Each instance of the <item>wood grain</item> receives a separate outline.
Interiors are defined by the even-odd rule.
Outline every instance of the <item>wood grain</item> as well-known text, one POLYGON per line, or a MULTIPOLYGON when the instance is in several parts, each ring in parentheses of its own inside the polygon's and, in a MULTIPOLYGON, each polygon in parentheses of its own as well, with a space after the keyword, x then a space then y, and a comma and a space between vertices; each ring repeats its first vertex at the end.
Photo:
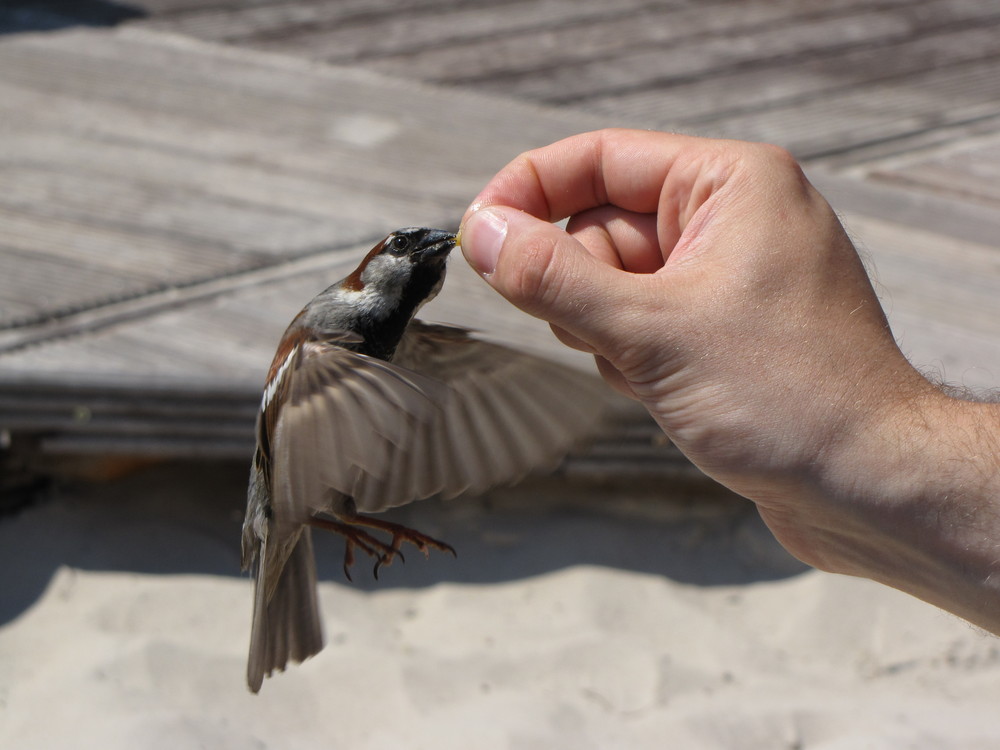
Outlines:
MULTIPOLYGON (((1000 9, 993 0, 595 0, 491 0, 479 3, 431 0, 130 0, 128 13, 97 14, 62 3, 58 15, 26 17, 37 33, 16 33, 1 12, 0 111, 0 430, 33 437, 51 451, 138 452, 159 455, 243 455, 264 371, 285 322, 318 290, 346 273, 370 245, 394 227, 417 224, 452 227, 484 181, 518 152, 582 130, 611 125, 654 127, 780 143, 805 160, 808 174, 837 208, 869 258, 900 343, 918 365, 977 388, 997 385, 1000 283, 1000 9)), ((547 327, 506 305, 455 257, 446 290, 423 317, 473 327, 490 337, 585 368, 589 361, 556 345, 547 327)), ((577 467, 624 472, 665 460, 649 423, 628 418, 577 467)))

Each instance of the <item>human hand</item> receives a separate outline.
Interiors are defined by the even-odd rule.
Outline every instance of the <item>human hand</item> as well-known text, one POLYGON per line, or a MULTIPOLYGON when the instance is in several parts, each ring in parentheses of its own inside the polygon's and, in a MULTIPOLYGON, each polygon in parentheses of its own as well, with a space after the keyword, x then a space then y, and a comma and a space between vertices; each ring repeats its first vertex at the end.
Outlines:
POLYGON ((462 245, 467 257, 498 291, 519 307, 550 322, 561 341, 596 355, 602 373, 614 387, 639 399, 677 445, 704 470, 748 497, 767 494, 773 481, 810 472, 819 450, 860 429, 869 414, 882 411, 889 392, 905 394, 924 385, 896 347, 861 262, 833 212, 787 154, 773 147, 634 131, 606 131, 574 137, 523 155, 502 170, 483 190, 463 222, 462 245), (496 225, 507 224, 503 252, 494 260, 496 225), (569 217, 566 233, 547 222, 569 217))
POLYGON ((640 400, 675 444, 706 473, 754 501, 779 540, 800 559, 824 569, 874 577, 935 601, 934 593, 901 580, 912 561, 898 547, 900 537, 919 537, 924 530, 905 526, 949 488, 928 480, 926 447, 958 418, 952 401, 915 371, 897 347, 859 257, 834 213, 786 151, 758 144, 707 140, 654 132, 612 130, 580 135, 518 156, 487 184, 463 218, 462 247, 469 261, 497 291, 523 310, 548 321, 562 342, 595 355, 602 374, 616 388, 640 400), (566 232, 549 223, 568 217, 566 232))

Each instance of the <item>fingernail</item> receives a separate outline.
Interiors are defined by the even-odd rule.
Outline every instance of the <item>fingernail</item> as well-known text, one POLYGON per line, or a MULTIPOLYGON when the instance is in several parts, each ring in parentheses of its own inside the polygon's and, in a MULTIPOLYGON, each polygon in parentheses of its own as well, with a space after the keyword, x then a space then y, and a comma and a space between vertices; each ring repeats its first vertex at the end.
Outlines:
POLYGON ((483 276, 490 276, 494 271, 507 234, 507 221, 503 214, 491 208, 483 208, 472 213, 460 230, 462 251, 473 268, 483 276))

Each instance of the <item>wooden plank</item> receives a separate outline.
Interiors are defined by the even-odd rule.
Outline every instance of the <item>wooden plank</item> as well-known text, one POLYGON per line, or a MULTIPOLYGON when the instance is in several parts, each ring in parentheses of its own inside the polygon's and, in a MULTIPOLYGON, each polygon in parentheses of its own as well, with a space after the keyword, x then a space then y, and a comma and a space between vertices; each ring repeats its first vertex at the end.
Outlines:
POLYGON ((400 11, 435 4, 440 0, 341 0, 335 3, 312 0, 276 2, 272 0, 243 0, 206 3, 201 0, 135 0, 136 5, 144 10, 147 18, 141 24, 160 30, 182 33, 205 39, 225 40, 227 31, 241 36, 262 30, 333 21, 342 22, 366 13, 400 11))
MULTIPOLYGON (((891 298, 887 300, 890 310, 902 306, 928 319, 988 335, 995 335, 1000 329, 1000 254, 997 247, 982 246, 856 214, 846 214, 846 224, 852 235, 860 240, 862 251, 870 253, 876 265, 876 282, 885 286, 891 298)), ((1000 347, 995 348, 1000 358, 1000 347)))
MULTIPOLYGON (((129 0, 130 5, 139 8, 150 16, 166 16, 183 15, 189 12, 197 12, 204 8, 206 4, 205 0, 129 0)), ((212 0, 212 7, 227 8, 234 10, 245 7, 251 7, 274 4, 275 0, 212 0)), ((373 2, 384 2, 388 0, 373 0, 373 2)), ((283 0, 278 0, 279 4, 283 0)))
MULTIPOLYGON (((485 86, 506 93, 515 93, 518 80, 543 81, 554 70, 565 68, 565 76, 572 79, 574 71, 585 73, 588 62, 598 75, 598 87, 602 89, 599 73, 603 66, 614 66, 616 59, 637 52, 680 50, 663 68, 681 75, 693 61, 707 59, 701 52, 704 46, 739 44, 738 39, 778 27, 785 29, 783 37, 791 37, 796 31, 788 25, 839 13, 858 14, 873 6, 860 0, 803 1, 787 0, 755 1, 717 0, 673 6, 655 5, 593 21, 577 20, 570 5, 564 24, 523 30, 516 34, 487 34, 487 29, 469 39, 457 40, 445 46, 419 50, 387 52, 378 58, 364 61, 367 66, 384 72, 450 84, 485 86)), ((882 8, 902 5, 907 0, 886 0, 873 7, 882 8)), ((755 56, 767 55, 767 48, 755 51, 755 56)), ((628 80, 629 87, 644 78, 628 80)))
POLYGON ((807 101, 734 116, 699 127, 696 131, 701 135, 770 142, 785 146, 804 159, 816 158, 847 152, 870 144, 888 141, 938 129, 997 117, 1000 113, 1000 78, 995 60, 985 60, 934 71, 897 82, 877 83, 807 101))
POLYGON ((920 3, 918 8, 907 6, 858 8, 852 6, 840 12, 807 13, 797 14, 787 6, 775 4, 772 17, 729 32, 698 38, 678 37, 677 42, 625 48, 620 55, 569 65, 558 65, 520 77, 480 81, 483 87, 518 97, 556 103, 584 102, 594 96, 642 89, 767 61, 785 60, 792 64, 802 57, 824 50, 846 50, 891 39, 900 39, 941 24, 987 18, 995 20, 998 10, 984 7, 984 0, 936 0, 920 3))
MULTIPOLYGON (((0 198, 0 228, 20 274, 9 300, 0 277, 0 310, 60 312, 64 317, 0 333, 0 396, 5 378, 43 379, 65 390, 85 381, 116 389, 162 385, 204 392, 217 388, 243 394, 240 408, 253 406, 275 343, 291 316, 319 289, 347 273, 375 236, 404 223, 452 223, 484 180, 518 151, 607 121, 570 110, 554 111, 464 90, 444 91, 376 75, 129 28, 112 33, 76 32, 0 39, 0 165, 13 188, 0 198), (351 250, 267 267, 298 252, 314 252, 331 237, 351 250), (52 300, 92 284, 88 310, 52 300), (119 285, 115 303, 100 283, 119 285)), ((955 185, 969 165, 937 156, 902 164, 882 161, 828 183, 852 191, 840 206, 855 236, 872 252, 895 330, 914 360, 975 385, 996 384, 997 287, 995 210, 986 205, 956 204, 955 185), (936 182, 947 195, 888 188, 872 181, 880 170, 936 182)), ((983 33, 956 34, 934 48, 958 65, 914 75, 919 39, 894 73, 904 82, 875 82, 759 111, 743 111, 720 126, 785 134, 797 148, 846 148, 984 120, 997 114, 992 58, 971 62, 973 43, 957 53, 949 45, 974 41, 981 51, 993 49, 983 33)), ((870 38, 888 52, 903 27, 883 19, 889 4, 809 0, 799 9, 784 1, 782 22, 766 2, 687 5, 705 31, 691 71, 706 63, 709 79, 755 59, 763 69, 779 60, 819 59, 832 27, 845 49, 870 38), (722 32, 710 9, 744 17, 745 40, 708 43, 722 32), (792 34, 807 30, 798 43, 778 40, 776 24, 792 34), (885 24, 851 31, 873 16, 885 24)), ((545 325, 509 307, 455 257, 443 295, 425 310, 423 318, 476 327, 488 336, 589 368, 589 358, 558 346, 545 325)), ((190 448, 245 451, 226 425, 216 432, 191 409, 171 422, 117 403, 88 429, 63 425, 53 444, 82 451, 84 443, 117 450, 140 444, 162 453, 190 448)), ((913 7, 935 9, 919 33, 982 11, 983 4, 957 0, 953 11, 929 0, 913 7)), ((552 2, 535 11, 557 36, 596 24, 561 25, 572 6, 552 2)), ((429 35, 445 4, 411 9, 425 21, 421 34, 429 35)), ((301 10, 316 3, 268 3, 268 12, 301 10)), ((620 31, 649 16, 607 21, 620 31)), ((608 56, 618 60, 629 36, 623 33, 608 56)), ((374 3, 370 23, 396 0, 374 3)), ((47 420, 45 404, 22 419, 47 420)), ((489 17, 485 5, 460 18, 489 17)), ((176 18, 202 11, 177 5, 176 18)), ((245 11, 232 2, 217 4, 219 10, 245 11)), ((915 29, 907 10, 902 25, 915 29)), ((266 23, 252 34, 270 34, 266 23)), ((798 86, 792 74, 782 85, 798 86)))
POLYGON ((484 170, 470 170, 470 164, 501 164, 513 156, 510 142, 535 144, 557 132, 564 133, 599 121, 578 113, 542 112, 467 93, 447 101, 450 109, 442 109, 442 100, 429 89, 357 70, 324 68, 302 61, 205 44, 179 37, 166 37, 127 28, 115 34, 113 45, 102 35, 77 32, 50 46, 42 36, 0 43, 0 59, 6 82, 22 87, 34 86, 40 97, 73 102, 66 108, 90 127, 116 129, 115 118, 131 116, 129 127, 141 128, 144 117, 152 118, 154 143, 172 149, 215 150, 256 163, 288 158, 297 169, 313 163, 313 172, 353 186, 374 182, 390 196, 401 194, 416 201, 426 194, 452 198, 463 190, 477 189, 484 170), (444 122, 461 115, 463 130, 475 133, 488 126, 496 138, 445 137, 444 122), (116 117, 95 117, 90 110, 96 100, 116 117), (410 186, 410 176, 419 176, 419 189, 410 186))
POLYGON ((861 215, 964 241, 971 244, 1000 249, 1000 215, 990 207, 971 202, 960 196, 904 189, 864 179, 864 171, 857 167, 849 176, 810 166, 807 170, 808 177, 839 212, 861 215))
MULTIPOLYGON (((348 273, 365 251, 359 247, 350 259, 332 256, 311 260, 298 271, 280 279, 280 267, 260 272, 271 280, 140 318, 0 356, 0 425, 21 433, 41 435, 40 449, 49 454, 85 453, 182 456, 187 455, 247 457, 252 449, 252 427, 264 374, 283 328, 299 308, 321 288, 348 273)), ((531 349, 593 369, 590 358, 559 346, 545 324, 513 310, 456 258, 444 294, 427 308, 424 319, 484 326, 491 338, 522 346, 533 337, 531 349)), ((630 449, 609 456, 604 448, 582 454, 572 466, 575 473, 608 476, 631 462, 649 463, 650 445, 632 437, 630 449)), ((688 463, 674 459, 648 469, 658 477, 666 473, 694 476, 688 463)), ((618 445, 636 428, 631 422, 619 428, 627 434, 612 439, 618 445)), ((653 448, 658 455, 669 448, 658 442, 653 448)))
MULTIPOLYGON (((110 299, 123 288, 134 290, 151 290, 160 284, 159 280, 121 279, 108 272, 102 263, 67 255, 56 256, 44 251, 16 249, 4 242, 0 246, 0 258, 3 262, 3 278, 0 282, 0 329, 35 323, 87 302, 110 299)), ((0 233, 4 233, 4 225, 0 219, 0 233)))
POLYGON ((0 39, 0 173, 9 187, 0 198, 0 218, 9 259, 21 258, 17 273, 0 278, 0 325, 20 325, 155 291, 164 286, 184 286, 328 248, 374 241, 392 228, 415 224, 452 225, 487 176, 523 148, 585 128, 585 117, 546 114, 487 100, 472 108, 458 136, 442 125, 468 98, 448 98, 361 72, 318 70, 313 65, 128 29, 111 35, 88 32, 0 39), (85 263, 99 272, 83 271, 75 283, 64 276, 45 281, 61 257, 69 268, 85 263), (475 136, 488 126, 497 135, 488 140, 475 136))
POLYGON ((949 221, 935 221, 949 212, 947 202, 930 196, 915 196, 923 200, 897 211, 900 199, 915 198, 895 191, 884 201, 884 187, 868 185, 851 195, 851 204, 859 208, 844 209, 843 197, 851 187, 841 180, 842 192, 821 181, 836 206, 840 206, 845 225, 869 266, 878 292, 903 351, 919 369, 943 381, 978 389, 1000 388, 1000 349, 996 345, 1000 332, 1000 234, 995 231, 1000 221, 995 212, 970 213, 971 225, 966 231, 981 234, 981 243, 944 234, 962 221, 961 211, 949 221), (920 205, 932 207, 921 217, 915 215, 920 205))
MULTIPOLYGON (((5 353, 0 348, 0 364, 4 373, 41 376, 62 373, 67 379, 79 376, 111 378, 111 382, 129 382, 147 377, 154 381, 191 378, 194 382, 221 381, 260 384, 282 331, 298 310, 319 291, 347 274, 368 249, 362 246, 350 253, 316 257, 284 277, 282 268, 259 271, 258 282, 220 291, 207 298, 190 297, 181 304, 149 309, 150 314, 99 319, 73 336, 54 338, 44 346, 20 347, 5 353)), ((514 309, 482 282, 460 258, 453 258, 445 291, 422 312, 423 319, 473 327, 492 339, 513 344, 585 369, 591 368, 590 358, 558 345, 547 325, 514 309)))
MULTIPOLYGON (((302 303, 353 265, 357 258, 331 259, 325 271, 317 265, 281 280, 274 280, 84 335, 18 351, 2 358, 5 377, 60 377, 73 383, 77 368, 90 381, 118 382, 124 373, 130 382, 168 383, 189 380, 192 385, 227 382, 234 391, 255 393, 282 329, 302 303)), ((904 350, 919 367, 971 387, 995 387, 1000 377, 1000 352, 994 345, 1000 324, 1000 256, 995 249, 848 211, 847 225, 865 253, 871 256, 880 294, 904 350)), ((426 319, 482 327, 491 336, 549 356, 568 357, 570 365, 591 366, 587 357, 557 346, 545 324, 513 311, 456 257, 442 295, 421 314, 426 319)), ((85 444, 60 438, 51 448, 83 450, 85 444)), ((168 451, 167 444, 146 446, 151 450, 168 451)), ((192 427, 178 437, 193 441, 192 427)), ((127 429, 112 430, 122 441, 127 429)), ((113 444, 97 442, 104 449, 116 448, 113 444)), ((133 432, 130 439, 139 442, 141 435, 133 432)), ((174 434, 164 426, 163 436, 174 434)))
POLYGON ((212 248, 182 243, 172 243, 138 231, 128 234, 118 231, 107 231, 98 226, 92 228, 80 222, 64 221, 51 216, 37 216, 0 209, 0 225, 13 258, 28 259, 32 255, 67 264, 67 268, 91 266, 118 277, 128 286, 128 282, 157 283, 161 286, 182 283, 202 276, 237 270, 248 265, 247 260, 235 253, 223 254, 211 253, 212 248))
POLYGON ((149 382, 118 383, 113 386, 92 383, 84 379, 69 381, 64 378, 26 377, 0 372, 0 423, 13 433, 33 435, 44 452, 113 453, 172 455, 207 455, 250 456, 253 444, 253 427, 257 411, 258 389, 244 390, 214 387, 192 382, 180 388, 149 382))
POLYGON ((209 11, 163 22, 152 21, 147 24, 213 40, 233 42, 336 62, 354 61, 398 54, 408 54, 485 34, 510 33, 590 19, 605 20, 648 4, 648 0, 619 0, 612 6, 601 0, 581 0, 571 3, 549 0, 493 0, 487 3, 408 3, 397 7, 373 8, 367 3, 295 3, 234 13, 228 10, 209 11))
MULTIPOLYGON (((170 122, 148 123, 143 139, 138 141, 121 117, 101 133, 79 132, 53 124, 50 118, 69 117, 70 107, 56 97, 47 97, 49 132, 27 132, 46 127, 35 118, 26 118, 25 131, 16 135, 3 128, 8 136, 0 147, 0 166, 12 189, 0 197, 0 204, 15 208, 36 207, 36 211, 57 217, 96 216, 104 223, 173 237, 193 245, 225 247, 235 251, 281 254, 338 238, 362 225, 366 237, 380 230, 379 216, 414 204, 441 213, 440 201, 415 198, 409 201, 362 180, 325 178, 318 170, 302 171, 291 165, 283 169, 209 147, 183 148, 184 131, 173 131, 178 148, 164 148, 164 140, 150 132, 158 127, 170 132, 170 122)), ((8 103, 19 98, 0 83, 0 95, 9 94, 8 103)), ((116 115, 116 107, 101 107, 101 115, 116 115)))
POLYGON ((916 367, 939 381, 979 390, 1000 388, 1000 347, 995 346, 1000 334, 1000 255, 997 244, 990 246, 976 244, 857 213, 844 214, 845 225, 869 266, 876 288, 901 348, 916 367))
MULTIPOLYGON (((438 10, 455 6, 455 0, 316 0, 214 0, 210 3, 200 0, 130 0, 131 4, 145 12, 146 18, 137 23, 160 30, 186 34, 208 40, 225 41, 234 37, 241 38, 258 34, 268 35, 283 34, 298 29, 320 25, 358 23, 378 23, 387 16, 438 10)), ((491 4, 499 6, 519 0, 490 0, 491 4)))
POLYGON ((980 175, 972 175, 962 167, 946 164, 929 164, 892 172, 872 172, 872 178, 894 184, 938 192, 944 192, 981 201, 996 206, 1000 205, 1000 172, 987 178, 980 175))
POLYGON ((983 26, 978 23, 971 28, 936 30, 929 34, 886 40, 857 49, 826 54, 823 50, 808 50, 792 64, 782 59, 734 70, 714 71, 690 80, 656 86, 648 90, 588 97, 585 105, 588 110, 636 120, 671 123, 678 127, 693 129, 704 123, 782 105, 792 105, 846 91, 865 84, 895 81, 905 85, 907 78, 952 65, 1000 57, 1000 36, 998 23, 983 26))
MULTIPOLYGON (((55 314, 39 315, 31 324, 0 331, 0 357, 45 343, 75 337, 85 337, 106 329, 126 326, 134 321, 154 317, 199 304, 252 287, 258 291, 238 307, 238 314, 229 314, 225 306, 205 315, 227 332, 223 338, 238 350, 226 361, 239 372, 239 350, 268 329, 267 322, 273 320, 268 306, 259 301, 269 296, 272 285, 280 289, 280 281, 295 276, 308 278, 312 286, 309 298, 323 287, 315 287, 324 276, 330 280, 346 275, 369 248, 367 244, 345 251, 324 252, 273 265, 194 283, 183 287, 165 286, 140 294, 100 300, 100 304, 79 307, 55 314)), ((299 310, 292 295, 287 308, 279 308, 277 318, 286 322, 299 310)), ((114 357, 105 361, 103 353, 98 358, 114 369, 114 357)), ((87 362, 89 355, 85 353, 76 357, 75 362, 87 362)), ((34 371, 40 378, 47 370, 43 367, 34 371)), ((145 371, 145 377, 155 379, 155 371, 145 371)), ((306 298, 306 291, 299 296, 299 308, 306 298)), ((122 367, 119 374, 125 377, 131 370, 122 367)), ((197 373, 191 369, 187 379, 197 378, 197 373)), ((67 264, 53 264, 56 271, 67 264)), ((276 344, 280 329, 273 337, 276 344)), ((202 324, 191 322, 198 329, 202 324)), ((78 371, 76 377, 86 372, 78 371)))
MULTIPOLYGON (((282 238, 301 230, 311 217, 316 224, 316 218, 288 209, 275 209, 232 196, 214 195, 205 189, 140 175, 127 179, 108 170, 97 171, 83 167, 57 176, 52 173, 57 160, 25 162, 22 149, 17 160, 8 160, 0 156, 0 168, 11 189, 0 195, 0 205, 12 210, 33 207, 42 208, 46 216, 72 219, 99 213, 103 222, 118 225, 141 225, 145 231, 183 238, 188 244, 227 245, 235 248, 279 250, 288 245, 282 238)), ((90 158, 106 156, 111 149, 91 149, 76 143, 68 152, 73 155, 85 150, 90 158)), ((57 147, 46 152, 46 156, 56 156, 65 146, 65 139, 52 139, 57 147)))
MULTIPOLYGON (((182 286, 275 262, 280 258, 316 252, 321 247, 337 247, 331 237, 352 237, 329 224, 309 234, 300 227, 283 238, 274 238, 275 253, 264 253, 240 244, 239 230, 232 229, 230 237, 164 230, 147 216, 141 220, 115 221, 105 213, 80 211, 74 214, 47 201, 36 211, 30 206, 9 206, 0 201, 0 234, 4 236, 0 256, 8 270, 0 279, 0 328, 65 315, 78 310, 171 287, 182 286)), ((232 218, 233 212, 218 211, 211 215, 220 222, 232 218)), ((64 176, 57 182, 64 188, 74 182, 64 176)), ((86 190, 93 182, 84 182, 79 189, 86 190)))
MULTIPOLYGON (((797 121, 787 110, 830 96, 849 96, 857 87, 910 79, 956 63, 978 62, 996 66, 1000 7, 989 0, 828 0, 719 0, 711 2, 641 3, 603 18, 598 5, 578 7, 566 2, 535 3, 533 24, 507 28, 529 19, 511 12, 510 0, 457 10, 452 3, 398 9, 390 0, 366 12, 348 2, 340 12, 309 2, 290 2, 240 9, 230 2, 203 11, 234 22, 245 9, 249 25, 231 38, 245 45, 264 38, 269 48, 293 55, 363 62, 367 67, 405 78, 416 78, 587 107, 609 124, 625 124, 782 142, 804 157, 847 163, 840 155, 856 151, 865 158, 925 144, 944 141, 975 131, 989 112, 955 117, 939 96, 940 114, 891 110, 888 123, 849 103, 847 112, 858 122, 858 137, 823 122, 836 120, 836 106, 797 121)), ((179 13, 171 19, 195 21, 191 13, 179 13)))
MULTIPOLYGON (((356 34, 368 35, 371 29, 394 23, 413 24, 423 18, 440 18, 441 14, 455 12, 457 3, 451 0, 375 0, 293 0, 286 2, 249 3, 195 4, 188 8, 167 12, 149 7, 151 17, 137 24, 149 28, 184 34, 211 41, 246 43, 271 39, 292 39, 302 34, 309 35, 324 29, 353 29, 356 34)), ((486 4, 479 4, 496 12, 518 12, 523 10, 524 0, 492 0, 486 4)), ((153 2, 142 2, 148 6, 153 2)), ((442 31, 439 27, 438 39, 442 31)))
MULTIPOLYGON (((949 148, 937 153, 867 165, 863 172, 868 178, 877 182, 928 192, 934 195, 945 194, 977 202, 990 207, 995 211, 1000 207, 1000 138, 994 137, 982 141, 949 148)), ((996 231, 1000 237, 1000 225, 996 231)))
MULTIPOLYGON (((199 378, 247 376, 255 383, 263 374, 281 330, 297 309, 324 285, 340 277, 353 262, 343 261, 323 275, 313 270, 284 281, 256 287, 74 339, 24 350, 2 358, 7 372, 50 372, 63 370, 68 362, 91 374, 126 372, 158 378, 198 374, 199 378)), ((1000 253, 991 247, 903 226, 855 212, 847 212, 847 226, 874 260, 879 286, 896 329, 923 367, 938 361, 962 372, 980 366, 1000 374, 1000 350, 985 345, 1000 329, 1000 253)), ((511 309, 456 258, 442 296, 425 310, 423 318, 483 328, 490 335, 551 356, 581 356, 555 346, 547 326, 511 309)), ((566 362, 586 367, 586 357, 566 362)))
POLYGON ((891 138, 855 144, 848 149, 831 151, 824 154, 810 157, 808 163, 813 166, 817 165, 830 170, 842 170, 846 173, 853 173, 858 167, 888 159, 893 159, 915 153, 921 153, 992 135, 1000 131, 1000 113, 993 115, 986 115, 962 121, 942 123, 932 128, 903 133, 891 138))

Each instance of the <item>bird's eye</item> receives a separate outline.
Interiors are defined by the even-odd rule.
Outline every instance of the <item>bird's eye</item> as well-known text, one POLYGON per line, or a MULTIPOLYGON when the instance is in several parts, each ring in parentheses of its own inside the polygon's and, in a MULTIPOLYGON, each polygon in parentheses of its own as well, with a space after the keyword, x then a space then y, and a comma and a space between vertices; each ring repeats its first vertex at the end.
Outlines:
POLYGON ((410 246, 410 240, 408 237, 401 235, 394 236, 389 244, 389 251, 395 255, 401 255, 407 252, 410 246))

